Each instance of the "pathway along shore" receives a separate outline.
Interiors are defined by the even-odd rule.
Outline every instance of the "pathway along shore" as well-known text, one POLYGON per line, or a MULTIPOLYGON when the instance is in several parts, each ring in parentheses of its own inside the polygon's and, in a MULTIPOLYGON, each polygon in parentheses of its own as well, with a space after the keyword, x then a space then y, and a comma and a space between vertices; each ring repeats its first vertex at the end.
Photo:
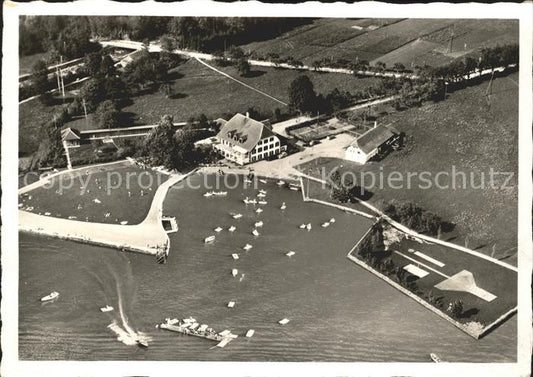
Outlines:
MULTIPOLYGON (((168 254, 170 244, 168 236, 162 225, 162 205, 169 188, 173 185, 186 178, 196 170, 184 175, 172 174, 167 181, 158 187, 147 215, 141 223, 136 225, 125 225, 96 223, 64 219, 34 214, 23 210, 19 210, 19 231, 65 239, 91 244, 147 254, 156 255, 160 250, 168 254)), ((44 184, 49 180, 44 180, 40 185, 33 184, 32 190, 44 184)), ((24 187, 18 191, 28 192, 24 187)))

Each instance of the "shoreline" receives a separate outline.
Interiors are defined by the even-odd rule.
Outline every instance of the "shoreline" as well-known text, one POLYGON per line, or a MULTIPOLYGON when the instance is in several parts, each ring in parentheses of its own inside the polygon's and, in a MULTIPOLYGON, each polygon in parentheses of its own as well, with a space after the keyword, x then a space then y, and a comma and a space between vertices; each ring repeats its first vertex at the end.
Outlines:
MULTIPOLYGON (((169 188, 197 171, 196 169, 184 175, 176 174, 170 174, 169 179, 159 186, 156 191, 147 215, 141 223, 134 225, 123 225, 86 222, 39 215, 22 210, 18 210, 19 218, 19 231, 50 237, 117 249, 151 255, 156 255, 163 251, 167 257, 170 249, 170 241, 167 233, 162 224, 163 210, 163 203, 169 188)), ((67 170, 19 189, 19 193, 25 193, 44 185, 53 177, 71 172, 67 170)), ((107 165, 125 162, 121 161, 105 164, 107 165)), ((93 168, 101 165, 94 165, 83 169, 93 168)))

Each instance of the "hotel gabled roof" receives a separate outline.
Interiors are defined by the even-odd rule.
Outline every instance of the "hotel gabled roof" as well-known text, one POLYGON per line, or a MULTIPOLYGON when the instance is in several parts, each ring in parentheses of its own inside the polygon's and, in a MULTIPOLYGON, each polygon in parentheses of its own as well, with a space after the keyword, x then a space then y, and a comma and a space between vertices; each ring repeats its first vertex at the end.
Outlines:
POLYGON ((257 144, 259 140, 275 135, 271 130, 262 123, 245 116, 239 113, 237 113, 223 126, 217 136, 220 140, 225 140, 241 148, 247 152, 251 151, 257 144))

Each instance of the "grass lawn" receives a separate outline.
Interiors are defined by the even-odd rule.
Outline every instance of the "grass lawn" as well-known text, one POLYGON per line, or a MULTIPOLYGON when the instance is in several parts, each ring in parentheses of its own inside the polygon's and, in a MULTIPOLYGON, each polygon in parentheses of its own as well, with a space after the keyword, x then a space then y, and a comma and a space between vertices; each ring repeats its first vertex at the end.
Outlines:
POLYGON ((31 55, 19 57, 19 75, 27 74, 31 73, 33 65, 39 60, 44 59, 45 61, 48 57, 48 52, 42 52, 44 53, 39 53, 31 55))
POLYGON ((288 90, 291 82, 297 77, 301 75, 305 75, 309 77, 313 83, 315 92, 326 95, 336 88, 342 91, 348 91, 354 93, 356 90, 374 86, 379 82, 378 79, 368 77, 360 78, 352 75, 333 73, 322 73, 310 71, 301 71, 286 69, 280 69, 264 67, 256 67, 252 66, 251 74, 247 77, 241 77, 236 68, 232 66, 226 67, 216 67, 216 68, 249 85, 265 92, 287 103, 289 102, 288 90))
MULTIPOLYGON (((157 123, 163 114, 173 115, 175 121, 185 121, 192 116, 197 116, 203 113, 209 118, 230 117, 237 112, 245 113, 251 106, 263 114, 272 114, 276 107, 285 112, 285 106, 232 80, 221 75, 203 65, 195 60, 191 59, 178 68, 176 78, 173 83, 174 98, 166 98, 164 94, 156 91, 133 98, 133 103, 122 110, 130 113, 136 124, 157 123)), ((253 69, 251 77, 240 77, 238 73, 234 67, 223 67, 222 70, 234 77, 284 102, 288 102, 288 88, 292 80, 300 74, 299 71, 259 67, 253 69)), ((375 79, 371 78, 358 78, 342 74, 321 73, 307 72, 314 84, 317 92, 327 93, 336 87, 343 90, 353 90, 360 87, 374 85, 375 79)))
MULTIPOLYGON (((322 160, 317 164, 329 171, 337 167, 340 173, 350 171, 360 180, 360 172, 373 172, 378 182, 373 187, 369 187, 370 179, 365 184, 373 195, 367 200, 379 207, 393 199, 409 201, 440 216, 445 220, 457 224, 453 241, 490 255, 495 250, 495 258, 505 258, 508 263, 516 264, 517 229, 518 113, 518 73, 499 78, 493 82, 493 96, 490 110, 487 104, 485 94, 488 82, 451 93, 446 101, 398 112, 381 115, 377 122, 381 124, 390 124, 407 135, 404 149, 393 153, 378 162, 370 162, 363 166, 343 160, 322 160), (439 180, 440 188, 433 184, 430 189, 423 189, 422 180, 412 179, 408 188, 407 172, 416 173, 429 172, 434 183, 437 172, 448 172, 448 176, 441 176, 439 180), (502 174, 495 176, 495 189, 490 186, 490 168, 497 172, 510 172, 515 174, 507 184, 510 188, 500 189, 507 176, 502 174), (386 177, 392 172, 400 172, 404 178, 399 189, 397 183, 387 184, 386 177), (463 188, 463 177, 457 174, 455 189, 451 187, 451 177, 453 166, 456 171, 466 173, 467 185, 463 188), (481 173, 485 176, 485 187, 477 189, 472 187, 481 185, 481 173), (380 172, 385 178, 383 187, 378 186, 380 172)), ((317 163, 312 161, 302 167, 315 167, 317 163)))
POLYGON ((77 220, 102 223, 109 223, 116 224, 127 220, 129 225, 141 223, 147 214, 158 186, 167 180, 167 176, 151 170, 144 170, 128 162, 124 162, 105 166, 83 169, 62 175, 53 179, 51 184, 43 186, 19 197, 19 203, 23 204, 22 208, 29 211, 28 207, 33 207, 32 212, 42 214, 49 212, 50 216, 64 218, 75 216, 77 220))

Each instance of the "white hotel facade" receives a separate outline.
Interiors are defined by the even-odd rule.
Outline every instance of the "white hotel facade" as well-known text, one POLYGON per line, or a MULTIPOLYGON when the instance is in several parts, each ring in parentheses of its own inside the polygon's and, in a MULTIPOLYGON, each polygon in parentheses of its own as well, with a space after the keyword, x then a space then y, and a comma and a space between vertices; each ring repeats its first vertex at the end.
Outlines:
POLYGON ((223 156, 227 159, 239 165, 243 165, 261 160, 279 154, 282 150, 281 141, 265 124, 238 113, 222 126, 220 131, 216 136, 218 143, 214 145, 215 149, 223 156))

